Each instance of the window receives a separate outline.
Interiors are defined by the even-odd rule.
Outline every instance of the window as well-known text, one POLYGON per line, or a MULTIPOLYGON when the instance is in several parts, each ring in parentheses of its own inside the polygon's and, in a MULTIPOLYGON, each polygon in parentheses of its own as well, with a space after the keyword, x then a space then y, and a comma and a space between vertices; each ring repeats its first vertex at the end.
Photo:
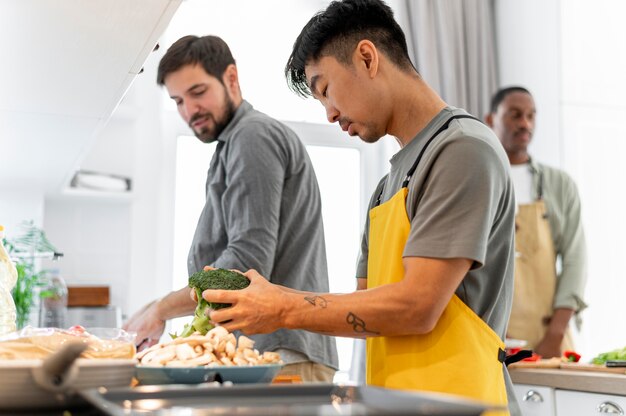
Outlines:
MULTIPOLYGON (((360 245, 361 227, 360 216, 356 214, 361 212, 360 201, 360 163, 361 155, 358 149, 310 145, 307 149, 315 169, 321 193, 330 293, 349 293, 354 291, 356 287, 355 265, 360 245)), ((336 376, 336 381, 349 381, 349 374, 352 357, 353 338, 336 337, 339 360, 339 371, 336 376)))

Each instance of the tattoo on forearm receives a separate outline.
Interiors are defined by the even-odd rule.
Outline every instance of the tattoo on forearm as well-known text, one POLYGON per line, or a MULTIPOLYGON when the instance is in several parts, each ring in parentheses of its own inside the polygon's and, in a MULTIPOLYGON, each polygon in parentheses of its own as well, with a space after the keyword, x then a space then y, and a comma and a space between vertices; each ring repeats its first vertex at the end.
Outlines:
POLYGON ((351 312, 349 312, 346 318, 346 322, 351 325, 352 325, 354 332, 359 333, 380 334, 379 332, 368 330, 366 327, 366 323, 360 318, 351 312))
POLYGON ((314 306, 318 306, 322 308, 326 308, 327 306, 327 302, 323 297, 317 296, 305 296, 304 299, 312 305, 314 306))

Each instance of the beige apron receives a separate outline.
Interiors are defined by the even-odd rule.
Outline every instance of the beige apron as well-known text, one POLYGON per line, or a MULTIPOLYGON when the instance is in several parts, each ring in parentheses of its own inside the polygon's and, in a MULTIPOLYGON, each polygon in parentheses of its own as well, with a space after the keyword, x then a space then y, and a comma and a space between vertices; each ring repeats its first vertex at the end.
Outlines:
MULTIPOLYGON (((528 342, 527 348, 534 349, 543 338, 553 312, 553 304, 557 281, 556 276, 556 256, 544 201, 540 199, 530 204, 519 205, 516 220, 516 233, 515 240, 516 248, 514 298, 507 334, 511 338, 524 340, 528 342)), ((567 329, 561 346, 561 350, 572 349, 571 334, 567 329)))

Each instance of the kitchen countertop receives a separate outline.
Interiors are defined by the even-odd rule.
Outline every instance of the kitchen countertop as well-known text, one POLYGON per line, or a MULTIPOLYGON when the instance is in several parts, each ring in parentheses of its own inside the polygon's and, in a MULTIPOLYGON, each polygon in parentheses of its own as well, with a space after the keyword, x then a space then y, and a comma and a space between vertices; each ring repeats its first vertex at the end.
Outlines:
POLYGON ((519 369, 510 369, 510 376, 513 382, 517 384, 524 384, 544 386, 562 389, 581 391, 586 392, 610 394, 626 396, 626 375, 610 373, 585 371, 579 371, 556 369, 547 369, 529 368, 519 369))

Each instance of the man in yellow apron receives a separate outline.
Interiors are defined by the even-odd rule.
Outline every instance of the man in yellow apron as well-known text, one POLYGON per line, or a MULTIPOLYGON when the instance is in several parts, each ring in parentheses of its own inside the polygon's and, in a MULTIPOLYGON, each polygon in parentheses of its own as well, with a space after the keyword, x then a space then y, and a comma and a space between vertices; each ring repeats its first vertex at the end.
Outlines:
POLYGON ((518 209, 516 220, 515 288, 513 305, 507 335, 512 338, 526 340, 529 348, 546 358, 561 355, 564 350, 573 349, 568 323, 573 315, 584 308, 583 295, 586 278, 585 270, 586 252, 581 216, 580 200, 573 180, 564 172, 536 162, 528 155, 528 147, 534 131, 536 109, 532 95, 525 88, 516 86, 502 89, 495 94, 492 100, 490 113, 485 120, 494 130, 503 145, 512 166, 512 172, 518 209), (557 274, 557 257, 561 258, 561 271, 557 274))
POLYGON ((402 149, 391 159, 391 171, 380 183, 373 196, 364 235, 357 276, 367 278, 367 289, 348 294, 330 294, 299 292, 272 285, 253 270, 246 273, 252 284, 243 291, 205 291, 202 296, 209 301, 230 303, 234 306, 210 313, 211 319, 229 329, 252 333, 265 332, 280 328, 302 329, 338 336, 367 338, 367 384, 390 388, 447 393, 475 399, 504 408, 508 403, 512 414, 520 414, 513 397, 506 391, 511 385, 504 363, 504 337, 512 300, 514 249, 514 197, 508 160, 497 138, 489 128, 463 110, 448 106, 419 76, 408 57, 405 37, 387 5, 377 0, 346 0, 333 3, 309 21, 296 41, 285 72, 293 90, 305 96, 312 95, 325 107, 329 122, 337 122, 345 132, 372 143, 387 134, 395 136, 402 149))

